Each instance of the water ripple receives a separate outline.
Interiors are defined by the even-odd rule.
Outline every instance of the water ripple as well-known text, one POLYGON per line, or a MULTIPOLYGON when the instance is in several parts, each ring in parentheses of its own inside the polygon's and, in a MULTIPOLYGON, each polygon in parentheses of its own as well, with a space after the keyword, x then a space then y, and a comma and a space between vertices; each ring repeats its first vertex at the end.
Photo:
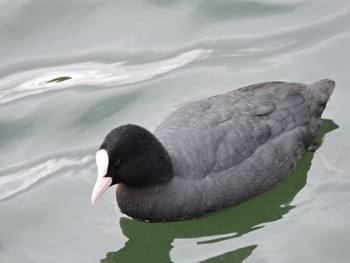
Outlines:
POLYGON ((32 167, 16 171, 5 175, 0 177, 0 201, 16 195, 30 188, 40 180, 48 177, 65 168, 72 168, 72 167, 85 165, 93 159, 93 156, 89 155, 79 159, 75 159, 59 158, 51 159, 47 161, 32 167))
POLYGON ((116 86, 134 83, 151 79, 160 75, 174 70, 184 66, 198 59, 211 51, 196 49, 181 54, 173 58, 149 63, 134 65, 128 65, 124 62, 120 62, 108 64, 90 62, 53 67, 48 70, 48 68, 42 68, 16 74, 13 75, 4 80, 5 83, 10 83, 17 79, 27 79, 33 76, 37 76, 11 89, 0 91, 0 104, 31 95, 42 93, 46 91, 68 88, 79 85, 84 85, 93 86, 97 85, 110 86, 116 86))

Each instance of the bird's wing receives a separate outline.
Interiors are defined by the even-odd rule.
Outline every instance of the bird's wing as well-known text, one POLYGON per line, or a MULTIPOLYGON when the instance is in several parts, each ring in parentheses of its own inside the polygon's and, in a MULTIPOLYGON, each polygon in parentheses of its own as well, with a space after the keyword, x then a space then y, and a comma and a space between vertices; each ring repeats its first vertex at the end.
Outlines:
MULTIPOLYGON (((258 148, 262 147, 273 139, 298 127, 308 127, 311 119, 310 110, 313 106, 312 97, 307 85, 294 83, 274 82, 269 82, 249 86, 220 95, 188 104, 180 108, 167 117, 155 131, 156 135, 168 151, 172 159, 176 176, 189 176, 193 178, 199 178, 224 171, 236 166, 254 154, 258 148)), ((323 108, 315 121, 319 121, 323 108)))

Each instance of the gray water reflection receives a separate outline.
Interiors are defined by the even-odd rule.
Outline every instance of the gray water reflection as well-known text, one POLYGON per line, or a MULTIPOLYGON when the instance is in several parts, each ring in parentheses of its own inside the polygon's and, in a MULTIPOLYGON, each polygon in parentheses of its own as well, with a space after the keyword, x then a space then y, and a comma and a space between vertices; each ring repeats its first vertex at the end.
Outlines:
POLYGON ((290 12, 294 11, 299 5, 295 4, 278 4, 266 3, 255 1, 227 1, 229 0, 221 1, 215 1, 207 0, 200 3, 192 14, 194 19, 201 23, 206 22, 214 23, 215 22, 221 22, 227 20, 239 20, 254 17, 254 18, 267 16, 280 15, 290 12))

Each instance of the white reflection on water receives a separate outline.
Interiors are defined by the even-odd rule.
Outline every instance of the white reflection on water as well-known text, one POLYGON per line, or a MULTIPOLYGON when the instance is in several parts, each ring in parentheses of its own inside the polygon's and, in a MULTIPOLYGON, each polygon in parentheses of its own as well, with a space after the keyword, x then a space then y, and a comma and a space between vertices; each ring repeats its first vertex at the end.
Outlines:
POLYGON ((79 159, 66 159, 68 158, 51 159, 45 162, 29 168, 25 168, 20 170, 16 170, 16 172, 10 173, 0 177, 0 201, 7 198, 11 197, 27 189, 36 183, 41 179, 52 175, 58 171, 63 169, 69 167, 84 165, 91 161, 94 157, 89 155, 79 159))
POLYGON ((19 79, 31 79, 11 89, 5 90, 0 92, 0 104, 31 95, 42 93, 46 91, 67 88, 79 85, 87 85, 92 86, 96 85, 111 86, 116 86, 134 83, 151 79, 160 75, 182 67, 196 60, 209 53, 211 51, 199 49, 195 49, 181 54, 173 58, 155 62, 135 65, 125 65, 125 62, 106 64, 89 62, 49 68, 42 68, 15 74, 7 78, 2 82, 9 83, 19 79), (67 78, 63 81, 53 81, 60 78, 67 78))
POLYGON ((323 149, 318 149, 320 150, 316 151, 316 155, 321 161, 325 169, 329 173, 333 175, 338 177, 340 179, 350 179, 350 172, 346 170, 339 167, 339 162, 342 157, 339 158, 337 155, 338 160, 335 158, 330 158, 326 155, 327 154, 321 150, 323 149))

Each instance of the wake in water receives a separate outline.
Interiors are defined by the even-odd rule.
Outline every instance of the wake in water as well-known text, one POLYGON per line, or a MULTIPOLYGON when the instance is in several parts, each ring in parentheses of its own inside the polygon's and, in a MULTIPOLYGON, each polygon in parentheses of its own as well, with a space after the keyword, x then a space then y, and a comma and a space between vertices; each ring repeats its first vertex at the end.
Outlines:
POLYGON ((54 158, 41 163, 36 165, 32 165, 31 167, 18 170, 12 173, 11 172, 0 177, 0 201, 17 195, 30 188, 37 183, 42 179, 52 176, 57 172, 62 170, 66 168, 73 169, 73 167, 80 167, 84 166, 92 160, 93 160, 93 156, 89 155, 79 159, 75 158, 67 159, 69 158, 54 158))
POLYGON ((181 54, 173 58, 150 63, 135 65, 125 65, 125 62, 106 64, 91 62, 68 65, 50 68, 43 68, 15 74, 7 78, 4 82, 12 82, 19 79, 27 79, 33 76, 37 76, 11 89, 5 90, 0 92, 0 104, 8 102, 31 95, 38 94, 48 91, 68 88, 81 85, 95 86, 93 85, 116 86, 140 82, 154 78, 160 75, 182 67, 200 58, 210 52, 205 50, 196 49, 181 54))

